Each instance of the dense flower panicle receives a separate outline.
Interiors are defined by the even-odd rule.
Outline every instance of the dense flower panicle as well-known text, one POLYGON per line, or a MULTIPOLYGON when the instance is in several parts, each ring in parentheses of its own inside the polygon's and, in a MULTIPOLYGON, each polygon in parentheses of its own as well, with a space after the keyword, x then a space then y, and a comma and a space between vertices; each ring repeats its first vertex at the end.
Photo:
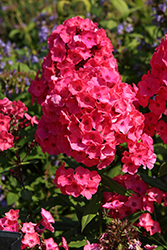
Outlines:
POLYGON ((56 174, 54 181, 58 189, 59 187, 61 191, 64 194, 71 195, 75 197, 77 197, 81 194, 82 195, 88 199, 90 199, 97 191, 98 186, 101 180, 101 178, 97 172, 98 171, 90 171, 80 166, 75 169, 75 171, 71 168, 65 169, 65 163, 61 163, 61 166, 57 169, 56 174))
POLYGON ((35 224, 31 222, 27 222, 23 223, 18 222, 19 216, 19 211, 18 209, 14 210, 12 209, 8 211, 10 212, 5 213, 5 217, 1 218, 0 221, 0 230, 10 231, 17 232, 22 231, 21 249, 37 247, 38 245, 41 250, 44 246, 47 250, 55 249, 53 250, 59 250, 59 247, 63 247, 66 250, 70 249, 69 248, 66 240, 63 236, 62 239, 62 245, 58 247, 58 244, 54 242, 53 238, 45 239, 43 239, 42 234, 43 233, 45 229, 52 230, 50 231, 54 232, 54 229, 51 224, 55 222, 50 212, 45 210, 44 208, 41 208, 41 214, 43 218, 38 224, 35 224), (40 224, 44 227, 42 230, 38 227, 40 224))
POLYGON ((147 184, 137 175, 124 174, 126 175, 118 175, 113 179, 125 188, 133 191, 132 195, 128 197, 115 193, 103 192, 104 199, 103 197, 103 203, 102 207, 106 209, 112 218, 117 218, 122 219, 126 216, 142 210, 146 212, 139 217, 139 226, 144 227, 152 235, 157 232, 160 232, 161 230, 157 221, 152 221, 150 213, 154 213, 154 202, 159 204, 163 202, 163 205, 166 206, 167 193, 160 190, 154 187, 150 188, 148 184, 147 184), (146 217, 146 222, 141 219, 146 217))
POLYGON ((26 113, 28 110, 24 103, 18 100, 19 101, 11 101, 7 98, 6 97, 1 100, 0 101, 0 150, 3 151, 13 147, 16 134, 18 135, 19 129, 25 128, 26 127, 30 125, 34 126, 34 124, 38 124, 38 121, 35 115, 32 117, 26 113), (25 118, 24 117, 26 118, 23 122, 18 120, 25 118))
POLYGON ((166 133, 167 129, 167 124, 165 121, 166 117, 167 87, 167 35, 165 35, 165 38, 161 40, 161 42, 154 53, 150 62, 151 67, 150 71, 142 77, 141 81, 138 84, 138 92, 137 90, 138 101, 141 106, 145 107, 148 105, 150 112, 146 114, 144 114, 147 119, 145 119, 145 125, 144 132, 151 136, 153 136, 156 131, 166 145, 167 139, 166 133), (143 98, 145 98, 147 102, 143 102, 143 98))
MULTIPOLYGON (((116 60, 112 55, 113 47, 104 30, 97 27, 98 25, 90 20, 79 17, 75 17, 65 21, 55 29, 48 39, 49 51, 42 64, 42 76, 39 78, 39 71, 34 81, 32 81, 29 91, 32 96, 32 103, 36 97, 38 103, 42 106, 43 114, 39 122, 36 134, 37 141, 40 145, 43 151, 49 153, 50 155, 64 153, 68 156, 72 156, 76 161, 80 162, 89 167, 96 165, 99 170, 108 166, 115 158, 117 145, 124 142, 128 145, 132 142, 136 145, 136 149, 131 150, 127 147, 128 156, 128 160, 124 158, 123 162, 124 164, 123 171, 131 173, 135 173, 141 164, 144 168, 152 168, 155 162, 155 156, 153 152, 153 146, 144 142, 151 139, 146 135, 143 135, 144 121, 144 117, 135 107, 133 103, 136 99, 136 90, 128 84, 122 82, 118 70, 116 60), (137 147, 143 156, 141 160, 139 155, 135 157, 137 147), (127 164, 133 165, 131 168, 127 164)), ((72 192, 70 187, 68 185, 68 193, 72 192)), ((73 187, 76 187, 77 181, 73 187)))

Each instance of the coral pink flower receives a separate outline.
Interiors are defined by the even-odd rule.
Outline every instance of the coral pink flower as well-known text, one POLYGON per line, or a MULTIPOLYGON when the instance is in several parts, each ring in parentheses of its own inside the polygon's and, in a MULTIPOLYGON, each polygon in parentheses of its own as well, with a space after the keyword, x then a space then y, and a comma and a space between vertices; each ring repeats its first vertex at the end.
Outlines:
POLYGON ((34 233, 35 231, 34 227, 31 222, 27 223, 23 223, 23 226, 21 230, 23 233, 34 233))
POLYGON ((36 232, 34 233, 27 233, 25 234, 23 240, 22 238, 22 243, 26 245, 31 248, 37 245, 38 244, 39 246, 40 242, 37 232, 36 234, 36 232))
POLYGON ((143 214, 139 217, 139 221, 138 226, 143 226, 148 232, 152 226, 153 226, 154 222, 152 219, 150 214, 149 213, 145 213, 143 214))
POLYGON ((54 242, 53 238, 48 238, 50 239, 45 239, 44 242, 45 242, 46 250, 59 250, 59 248, 57 244, 57 243, 54 242))
POLYGON ((44 227, 45 228, 53 232, 54 232, 54 228, 51 224, 51 223, 55 223, 55 221, 52 216, 50 212, 45 210, 44 208, 41 208, 41 214, 43 218, 43 221, 42 219, 41 223, 44 227))
POLYGON ((19 209, 13 210, 14 209, 10 209, 9 212, 5 213, 6 218, 9 220, 13 221, 17 221, 17 220, 19 217, 19 209))
POLYGON ((5 131, 1 131, 3 132, 0 132, 0 150, 4 151, 5 150, 9 149, 9 148, 13 147, 13 143, 14 137, 13 135, 5 131))
POLYGON ((4 115, 0 113, 0 131, 4 131, 8 132, 10 125, 10 120, 11 120, 9 116, 5 115, 4 115))
POLYGON ((62 239, 62 245, 59 247, 62 247, 66 250, 70 249, 69 248, 66 240, 63 236, 62 239))

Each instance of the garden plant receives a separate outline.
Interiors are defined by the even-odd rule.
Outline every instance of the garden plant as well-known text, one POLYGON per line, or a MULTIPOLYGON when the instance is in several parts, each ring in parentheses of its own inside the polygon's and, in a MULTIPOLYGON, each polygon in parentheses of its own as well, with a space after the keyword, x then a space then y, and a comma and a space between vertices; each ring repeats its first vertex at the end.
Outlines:
POLYGON ((155 249, 160 250, 167 249, 167 105, 167 1, 127 0, 60 0, 36 1, 2 0, 0 4, 0 197, 0 231, 22 232, 21 249, 33 249, 50 250, 67 249, 102 250, 155 249))

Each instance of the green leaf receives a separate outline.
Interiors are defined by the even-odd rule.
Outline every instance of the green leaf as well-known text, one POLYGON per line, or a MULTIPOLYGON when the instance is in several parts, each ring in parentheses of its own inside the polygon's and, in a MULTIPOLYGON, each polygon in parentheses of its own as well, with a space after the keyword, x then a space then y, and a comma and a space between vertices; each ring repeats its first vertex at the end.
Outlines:
POLYGON ((166 156, 167 152, 167 145, 162 143, 159 143, 154 145, 154 150, 155 154, 165 154, 166 156))
POLYGON ((82 247, 86 245, 86 239, 85 239, 81 241, 73 241, 68 244, 70 248, 77 248, 82 247))
POLYGON ((9 36, 11 38, 13 38, 16 34, 20 33, 20 30, 18 29, 12 29, 14 30, 10 31, 9 36))
POLYGON ((82 228, 81 226, 81 231, 82 233, 84 229, 89 222, 96 216, 99 209, 101 205, 101 202, 102 194, 96 193, 92 199, 86 207, 82 218, 81 222, 82 228))
POLYGON ((110 0, 111 4, 121 13, 122 17, 124 17, 124 18, 128 16, 129 14, 129 10, 128 6, 124 0, 110 0))
POLYGON ((80 2, 82 2, 85 6, 87 13, 89 13, 91 8, 91 6, 90 1, 86 0, 73 0, 73 3, 77 3, 78 4, 80 2))
POLYGON ((29 22, 29 24, 27 26, 25 31, 28 32, 30 32, 32 30, 34 30, 32 29, 36 26, 35 22, 29 22))
POLYGON ((26 64, 22 63, 18 63, 18 71, 21 72, 21 71, 25 72, 29 72, 30 70, 30 69, 26 64))
POLYGON ((143 181, 144 181, 148 184, 153 187, 156 187, 165 192, 167 192, 167 185, 160 180, 155 178, 150 177, 141 173, 140 175, 143 181))
POLYGON ((125 217, 124 220, 125 218, 129 220, 128 221, 132 223, 133 225, 134 221, 135 223, 137 219, 138 221, 138 219, 142 214, 146 212, 147 211, 139 211, 133 214, 131 214, 125 217))
POLYGON ((19 200, 19 198, 18 194, 10 192, 9 191, 6 197, 7 202, 9 206, 13 204, 17 201, 19 200))
POLYGON ((111 192, 115 192, 120 194, 123 195, 128 196, 130 195, 129 191, 119 184, 109 177, 105 175, 102 175, 101 178, 102 178, 102 182, 103 184, 111 189, 111 192))
POLYGON ((29 200, 30 202, 32 198, 32 194, 33 195, 31 191, 27 189, 23 189, 21 192, 21 195, 24 200, 29 200))
POLYGON ((113 28, 117 27, 117 22, 112 20, 104 20, 98 23, 104 28, 111 29, 115 29, 113 28))
POLYGON ((135 7, 129 9, 129 14, 134 12, 140 9, 142 9, 142 6, 139 6, 135 7))
POLYGON ((147 31, 151 38, 156 39, 157 36, 156 31, 157 27, 152 25, 148 26, 144 26, 144 29, 147 31))
POLYGON ((119 250, 123 250, 124 248, 124 246, 120 243, 119 242, 118 249, 119 250))
POLYGON ((160 166, 159 170, 158 175, 158 177, 162 177, 166 175, 167 175, 167 162, 165 162, 160 166))
POLYGON ((70 2, 67 0, 62 0, 58 2, 57 7, 57 11, 63 15, 67 13, 64 12, 64 6, 66 5, 70 5, 70 2))

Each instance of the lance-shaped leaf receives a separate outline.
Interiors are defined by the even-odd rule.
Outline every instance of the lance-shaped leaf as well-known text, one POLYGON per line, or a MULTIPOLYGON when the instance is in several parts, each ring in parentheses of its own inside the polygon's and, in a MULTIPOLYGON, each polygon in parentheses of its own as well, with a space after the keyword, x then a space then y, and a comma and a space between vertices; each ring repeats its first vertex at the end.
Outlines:
POLYGON ((82 233, 84 229, 89 222, 96 216, 101 204, 102 196, 102 194, 97 193, 93 196, 92 201, 91 199, 89 203, 86 207, 84 213, 82 217, 81 224, 82 228, 81 226, 81 231, 82 233))
POLYGON ((126 189, 118 183, 109 177, 105 175, 103 175, 101 177, 102 179, 102 183, 109 188, 110 188, 111 192, 115 192, 120 194, 122 195, 129 196, 131 195, 129 191, 129 190, 126 189))
POLYGON ((88 13, 90 12, 91 6, 91 5, 89 0, 73 0, 74 5, 75 3, 78 4, 84 3, 82 4, 85 5, 85 8, 88 13))
POLYGON ((127 17, 129 13, 129 9, 127 3, 123 0, 110 0, 112 5, 121 13, 122 17, 127 17))
POLYGON ((25 200, 31 201, 32 197, 32 195, 33 195, 31 191, 27 189, 22 189, 21 194, 22 198, 25 200))
POLYGON ((138 211, 138 212, 131 214, 125 217, 124 219, 126 219, 133 224, 135 222, 136 222, 141 215, 147 211, 138 211))
POLYGON ((167 175, 167 162, 165 162, 160 166, 158 174, 158 177, 162 177, 167 175))
POLYGON ((160 180, 155 178, 153 178, 149 176, 145 175, 141 173, 140 175, 143 181, 150 185, 150 186, 159 188, 161 190, 165 192, 167 192, 167 185, 160 180))

